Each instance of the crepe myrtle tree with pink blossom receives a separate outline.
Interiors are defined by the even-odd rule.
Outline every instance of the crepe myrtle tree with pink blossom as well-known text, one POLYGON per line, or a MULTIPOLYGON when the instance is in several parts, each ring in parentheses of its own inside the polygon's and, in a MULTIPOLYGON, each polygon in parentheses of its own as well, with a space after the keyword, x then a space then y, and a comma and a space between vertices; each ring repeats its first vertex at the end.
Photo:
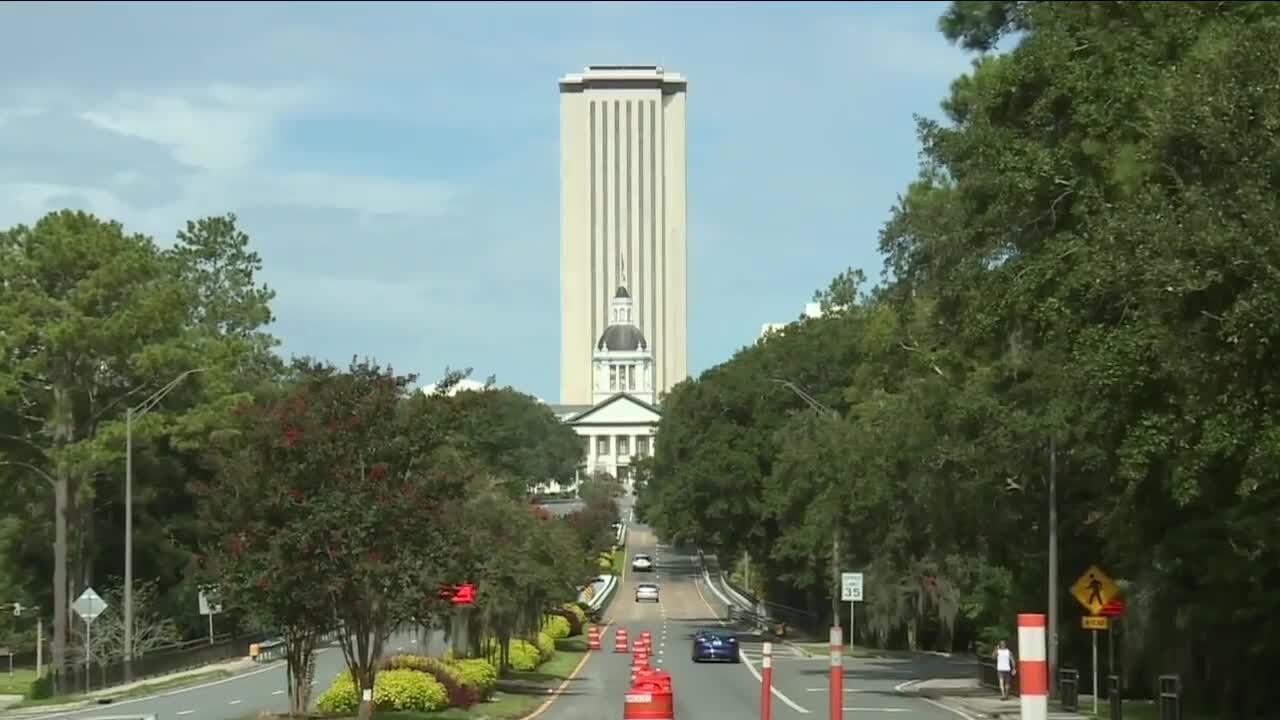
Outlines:
MULTIPOLYGON (((283 630, 288 661, 290 708, 293 713, 306 712, 315 648, 322 633, 335 629, 355 687, 371 692, 386 640, 397 626, 432 610, 423 600, 457 570, 449 556, 461 529, 453 511, 465 496, 468 482, 456 456, 402 408, 415 379, 355 359, 345 371, 325 364, 298 363, 299 383, 282 400, 240 408, 241 429, 224 453, 217 479, 202 488, 204 529, 211 539, 199 561, 204 574, 219 585, 226 601, 283 630)), ((372 716, 371 693, 361 693, 360 719, 372 716)))

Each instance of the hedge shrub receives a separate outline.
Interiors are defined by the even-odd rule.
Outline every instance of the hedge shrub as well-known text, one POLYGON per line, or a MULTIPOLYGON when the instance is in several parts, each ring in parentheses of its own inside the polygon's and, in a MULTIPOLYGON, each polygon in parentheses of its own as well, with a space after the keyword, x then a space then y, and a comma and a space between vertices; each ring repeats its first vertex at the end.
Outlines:
POLYGON ((582 603, 573 602, 565 604, 564 608, 575 616, 580 624, 585 624, 589 617, 587 609, 582 603))
MULTIPOLYGON (((375 680, 374 703, 376 709, 425 712, 448 708, 448 697, 445 687, 429 673, 406 669, 394 669, 379 672, 375 680)), ((357 711, 359 704, 359 696, 349 672, 343 671, 334 679, 333 683, 316 701, 317 710, 327 713, 351 713, 357 711)))
POLYGON ((584 620, 580 618, 578 614, 567 608, 557 608, 550 611, 549 615, 557 616, 564 619, 569 624, 569 635, 565 637, 575 637, 581 634, 584 628, 584 620))
POLYGON ((390 670, 378 674, 375 684, 374 695, 375 707, 385 710, 410 711, 430 711, 448 708, 448 694, 444 686, 431 674, 410 670, 390 670))
POLYGON ((529 672, 535 670, 542 661, 542 658, 539 647, 523 639, 512 639, 509 643, 508 649, 510 665, 514 671, 529 672))
POLYGON ((555 655, 556 649, 555 640, 545 632, 539 632, 536 637, 535 641, 535 645, 539 654, 540 662, 545 662, 551 659, 555 655))
POLYGON ((563 616, 557 614, 547 615, 543 624, 542 631, 553 640, 557 640, 567 638, 572 634, 570 622, 563 616))
POLYGON ((404 654, 385 657, 381 664, 384 670, 404 669, 427 673, 436 679, 446 691, 448 707, 468 708, 484 699, 479 688, 468 686, 464 681, 457 667, 435 657, 421 655, 404 654))
POLYGON ((453 660, 448 664, 457 674, 462 684, 475 690, 482 698, 486 698, 495 690, 498 676, 496 666, 487 660, 476 658, 453 660))

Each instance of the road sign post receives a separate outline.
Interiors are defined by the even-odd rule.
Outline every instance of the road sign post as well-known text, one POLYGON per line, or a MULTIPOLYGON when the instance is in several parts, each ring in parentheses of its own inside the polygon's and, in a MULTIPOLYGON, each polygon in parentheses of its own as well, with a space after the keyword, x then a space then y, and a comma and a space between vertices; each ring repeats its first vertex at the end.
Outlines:
POLYGON ((199 590, 198 599, 199 613, 208 617, 208 631, 209 641, 211 645, 215 643, 214 622, 214 615, 223 612, 221 597, 217 588, 210 586, 199 590))
POLYGON ((107 609, 108 605, 93 588, 89 587, 85 589, 72 605, 72 609, 84 620, 86 632, 85 639, 85 690, 89 691, 91 683, 91 626, 93 621, 107 609))
POLYGON ((1091 565, 1071 587, 1071 593, 1080 604, 1089 612, 1090 616, 1082 618, 1082 627, 1092 632, 1092 679, 1093 713, 1097 715, 1099 707, 1098 632, 1109 628, 1109 620, 1106 611, 1110 609, 1119 596, 1119 589, 1112 579, 1097 565, 1091 565))
POLYGON ((863 602, 863 572, 846 572, 841 574, 841 600, 849 603, 850 620, 848 644, 853 645, 856 627, 856 603, 863 602))

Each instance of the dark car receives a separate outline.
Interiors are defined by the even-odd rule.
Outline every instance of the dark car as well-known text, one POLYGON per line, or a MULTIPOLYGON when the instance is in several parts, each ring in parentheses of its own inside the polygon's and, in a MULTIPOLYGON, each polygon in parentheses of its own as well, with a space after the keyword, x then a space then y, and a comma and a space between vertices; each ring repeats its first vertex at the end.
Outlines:
POLYGON ((693 639, 692 656, 693 662, 718 661, 737 663, 741 662, 738 639, 733 633, 723 630, 716 630, 704 629, 697 632, 693 639))

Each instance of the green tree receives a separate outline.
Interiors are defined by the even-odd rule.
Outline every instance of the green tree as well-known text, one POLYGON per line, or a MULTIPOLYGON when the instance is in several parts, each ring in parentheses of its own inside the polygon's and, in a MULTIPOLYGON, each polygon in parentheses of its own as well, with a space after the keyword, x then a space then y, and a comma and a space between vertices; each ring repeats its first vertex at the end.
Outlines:
MULTIPOLYGON (((305 703, 305 683, 315 633, 329 625, 317 617, 316 597, 323 599, 356 688, 372 690, 385 642, 395 628, 411 620, 422 607, 422 596, 445 579, 451 549, 458 546, 449 519, 466 489, 466 480, 436 463, 431 450, 437 444, 417 427, 406 424, 402 405, 414 380, 365 362, 354 361, 346 372, 319 363, 303 367, 301 385, 283 401, 251 409, 240 452, 220 475, 205 506, 211 534, 210 556, 222 558, 214 573, 240 607, 256 607, 289 631, 291 662, 296 662, 291 698, 296 707, 305 703)), ((367 719, 372 711, 372 701, 361 701, 360 717, 367 719)))
POLYGON ((98 440, 98 428, 120 415, 125 405, 147 388, 149 379, 192 367, 190 353, 182 345, 185 314, 192 303, 191 290, 175 275, 173 265, 148 237, 127 234, 121 225, 102 221, 84 213, 66 211, 48 215, 33 226, 22 226, 0 233, 0 359, 0 405, 7 414, 0 467, 16 487, 47 486, 20 498, 46 508, 51 490, 54 522, 53 601, 53 665, 60 669, 66 661, 68 586, 86 586, 92 569, 83 547, 94 532, 93 503, 96 476, 110 462, 98 440), (68 577, 72 543, 79 547, 77 572, 68 577))

